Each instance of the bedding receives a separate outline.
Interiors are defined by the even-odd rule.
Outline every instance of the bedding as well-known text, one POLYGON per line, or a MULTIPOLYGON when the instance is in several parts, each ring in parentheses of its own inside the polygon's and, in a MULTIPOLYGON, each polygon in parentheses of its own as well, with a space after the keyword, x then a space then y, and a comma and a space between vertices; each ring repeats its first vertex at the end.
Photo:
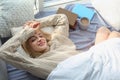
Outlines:
MULTIPOLYGON (((8 74, 7 76, 7 70, 5 61, 4 61, 0 59, 0 80, 8 80, 8 76, 7 78, 8 74)), ((0 36, 0 47, 2 45, 1 38, 0 36)))
POLYGON ((6 37, 11 36, 10 33, 11 35, 10 30, 10 28, 15 27, 16 27, 20 26, 24 24, 24 22, 29 20, 34 19, 34 9, 33 11, 34 5, 34 0, 0 0, 0 36, 2 37, 6 37))
MULTIPOLYGON (((0 80, 44 80, 44 79, 39 78, 35 76, 34 76, 26 71, 19 69, 16 68, 10 64, 6 64, 3 60, 0 60, 0 80)), ((21 52, 22 55, 27 56, 29 55, 26 54, 25 53, 21 46, 17 49, 17 50, 21 52)), ((2 44, 7 41, 10 37, 6 37, 8 38, 2 38, 1 43, 2 44)), ((14 31, 14 29, 17 29, 17 32, 19 28, 20 29, 22 28, 20 27, 15 28, 17 27, 13 28, 13 33, 14 33, 13 36, 16 32, 16 30, 14 31)))
POLYGON ((6 67, 6 63, 2 60, 0 58, 0 80, 8 80, 7 70, 6 67))
POLYGON ((120 80, 120 75, 119 77, 120 71, 120 59, 119 61, 120 57, 120 38, 112 38, 114 39, 110 39, 100 43, 92 47, 87 51, 77 55, 73 56, 70 58, 60 63, 57 67, 57 68, 52 71, 47 80, 120 80))
POLYGON ((120 0, 91 0, 92 3, 95 8, 101 15, 106 21, 107 23, 117 30, 120 30, 120 15, 119 17, 120 13, 120 7, 119 9, 120 1, 120 0))
MULTIPOLYGON (((7 64, 8 74, 8 76, 9 80, 45 80, 41 78, 39 78, 33 75, 26 71, 19 69, 18 69, 13 66, 9 64, 7 64)), ((23 29, 23 26, 19 26, 21 27, 14 27, 9 30, 11 30, 12 36, 13 36, 23 29)), ((21 46, 16 50, 19 52, 23 55, 27 57, 29 57, 29 55, 27 55, 21 46)), ((51 33, 53 29, 53 28, 46 27, 48 28, 43 28, 43 30, 48 32, 49 33, 51 33), (50 31, 48 31, 48 30, 49 30, 50 31)))
POLYGON ((17 34, 8 41, 0 48, 1 52, 0 57, 1 58, 7 62, 17 67, 17 68, 25 70, 37 76, 42 78, 46 78, 53 68, 55 68, 57 64, 58 63, 67 58, 70 56, 74 55, 78 53, 79 52, 74 49, 76 49, 74 44, 73 43, 68 37, 68 30, 69 28, 67 18, 66 16, 61 14, 56 14, 58 15, 52 15, 47 17, 43 19, 40 19, 43 21, 40 21, 43 27, 46 25, 50 25, 50 26, 54 25, 55 26, 55 30, 52 34, 51 36, 52 36, 51 42, 50 51, 46 52, 40 56, 36 58, 27 57, 21 54, 16 50, 21 44, 23 42, 29 38, 27 37, 29 37, 34 34, 34 29, 28 28, 30 27, 25 27, 21 32, 17 34), (64 38, 64 40, 62 39, 61 41, 61 38, 64 38), (58 51, 58 54, 55 53, 58 51), (65 50, 68 49, 67 51, 65 50), (54 24, 53 22, 54 20, 54 24), (66 41, 67 39, 67 43, 66 41), (62 49, 62 53, 61 51, 62 49), (62 27, 64 28, 61 28, 62 27), (3 53, 5 54, 2 54, 3 53), (13 53, 15 54, 12 54, 13 53), (64 54, 65 53, 67 54, 64 54), (49 55, 51 56, 48 56, 49 55), (60 58, 57 58, 58 57, 60 58), (52 66, 49 66, 50 65, 52 66))
MULTIPOLYGON (((94 61, 92 65, 91 63, 92 63, 91 59, 93 59, 90 57, 92 57, 92 53, 88 54, 88 52, 85 52, 81 54, 72 58, 73 59, 69 59, 64 62, 60 63, 54 71, 53 69, 53 72, 49 75, 48 80, 90 80, 88 79, 94 80, 99 80, 101 78, 98 73, 100 73, 101 70, 102 72, 102 66, 101 68, 102 63, 101 61, 101 65, 99 64, 97 64, 97 60, 96 60, 96 64, 94 61), (76 63, 71 64, 70 61, 72 62, 72 61, 76 63), (75 67, 79 67, 82 66, 82 68, 77 68, 75 67), (93 79, 94 75, 96 77, 93 79), (65 65, 65 66, 62 65, 66 64, 65 65), (92 66, 92 67, 91 69, 91 64, 92 66), (98 67, 99 69, 96 69, 98 67), (76 72, 73 71, 76 70, 76 72), (95 68, 96 70, 94 70, 95 68), (96 71, 98 70, 98 72, 96 71), (93 74, 92 72, 93 70, 93 74)), ((89 49, 94 43, 95 35, 98 28, 102 26, 105 26, 111 30, 116 30, 106 22, 96 10, 96 13, 91 22, 89 27, 86 31, 82 31, 79 27, 79 20, 78 18, 78 22, 76 30, 70 30, 70 36, 69 36, 72 41, 73 39, 73 41, 77 47, 78 50, 83 50, 85 51, 89 49)), ((107 77, 107 71, 110 72, 108 71, 110 70, 106 70, 106 74, 107 78, 101 79, 102 80, 119 80, 118 74, 117 77, 114 73, 112 74, 112 73, 108 75, 107 77), (114 76, 109 78, 108 76, 110 76, 113 75, 114 76)), ((74 6, 74 4, 70 4, 65 8, 71 11, 74 6)), ((95 10, 93 6, 90 4, 83 4, 85 5, 89 8, 93 9, 95 10)), ((113 49, 111 49, 112 47, 110 48, 111 50, 113 52, 109 52, 111 53, 111 58, 112 56, 112 55, 114 51, 113 49)), ((113 45, 108 43, 114 42, 112 40, 110 42, 109 40, 107 44, 111 45, 111 46, 113 45)), ((112 58, 113 60, 113 62, 116 60, 116 62, 119 58, 116 59, 116 58, 112 58)), ((115 39, 117 43, 118 42, 119 44, 120 39, 115 39)), ((116 43, 114 43, 118 46, 116 49, 115 47, 115 51, 117 49, 119 48, 119 45, 116 43)), ((90 51, 91 52, 95 52, 91 50, 96 50, 91 48, 90 51)), ((105 73, 103 70, 103 74, 102 73, 101 76, 105 76, 103 75, 105 73)), ((120 74, 118 69, 118 73, 116 70, 115 74, 116 73, 120 74)), ((108 54, 102 56, 105 57, 106 55, 109 56, 108 54)), ((114 63, 112 64, 117 65, 117 63, 116 63, 114 63)), ((98 59, 94 56, 93 56, 95 59, 98 59)), ((113 66, 112 70, 114 71, 114 68, 113 66)), ((111 68, 107 68, 109 69, 111 70, 111 68)), ((105 53, 104 51, 103 55, 105 53)), ((119 68, 115 68, 116 69, 117 69, 119 68)), ((110 61, 112 62, 112 60, 110 61)), ((116 67, 118 66, 116 66, 114 66, 116 67)), ((99 59, 98 60, 99 62, 99 59)), ((109 64, 108 65, 109 67, 109 64)))
POLYGON ((8 74, 8 76, 9 80, 44 80, 39 78, 37 77, 32 75, 26 71, 19 69, 16 68, 9 64, 7 64, 8 74))
MULTIPOLYGON (((97 29, 101 26, 106 26, 111 29, 113 28, 107 24, 106 23, 102 17, 96 12, 95 16, 94 17, 91 22, 91 24, 88 29, 89 30, 84 31, 79 28, 79 24, 78 22, 76 26, 76 30, 70 30, 70 36, 69 36, 72 41, 74 42, 77 47, 78 50, 84 50, 82 51, 87 50, 94 44, 94 42, 95 34, 97 29)), ((27 80, 26 77, 22 76, 25 75, 28 77, 28 74, 30 74, 25 71, 19 71, 19 69, 17 69, 10 65, 10 68, 8 64, 7 67, 7 68, 10 70, 12 67, 12 69, 13 70, 9 71, 8 72, 10 78, 11 76, 10 80, 17 79, 15 78, 20 79, 27 80), (23 74, 24 75, 19 75, 19 74, 23 74)), ((55 13, 55 11, 50 11, 46 12, 41 12, 36 15, 35 14, 35 18, 39 19, 40 17, 44 17, 55 13)), ((74 4, 69 4, 71 5, 67 5, 65 8, 69 10, 71 10, 74 6, 74 4)), ((90 3, 84 4, 82 4, 88 7, 89 8, 94 9, 92 5, 90 3)), ((35 78, 33 79, 27 79, 30 80, 35 80, 35 78)), ((79 22, 79 18, 77 21, 79 22)))
MULTIPOLYGON (((11 35, 10 28, 15 27, 17 27, 23 25, 25 21, 31 20, 34 19, 34 9, 33 11, 34 5, 34 0, 0 0, 0 33, 2 44, 11 37, 11 35)), ((18 70, 14 68, 11 71, 11 67, 6 67, 9 65, 5 66, 7 65, 2 61, 0 59, 0 80, 36 80, 34 76, 32 79, 29 75, 28 77, 28 73, 23 71, 23 72, 18 70), (18 74, 23 74, 21 73, 26 73, 27 77, 29 78, 27 78, 24 76, 22 76, 26 74, 21 75, 18 74), (8 68, 8 72, 7 74, 7 70, 8 68), (14 74, 11 74, 12 73, 14 74)))
MULTIPOLYGON (((96 11, 90 2, 89 3, 83 4, 81 4, 91 9, 95 10, 95 14, 93 18, 90 23, 90 25, 89 25, 87 30, 83 31, 85 30, 81 30, 79 26, 81 25, 79 24, 80 18, 77 19, 77 21, 76 30, 70 30, 70 34, 69 38, 73 41, 76 46, 78 50, 86 51, 87 50, 92 46, 94 45, 94 41, 96 32, 99 27, 104 26, 105 26, 111 30, 114 30, 111 26, 107 24, 105 20, 101 17, 101 15, 97 12, 96 11)), ((70 11, 72 11, 72 9, 73 9, 75 4, 70 4, 65 7, 65 8, 70 11)))

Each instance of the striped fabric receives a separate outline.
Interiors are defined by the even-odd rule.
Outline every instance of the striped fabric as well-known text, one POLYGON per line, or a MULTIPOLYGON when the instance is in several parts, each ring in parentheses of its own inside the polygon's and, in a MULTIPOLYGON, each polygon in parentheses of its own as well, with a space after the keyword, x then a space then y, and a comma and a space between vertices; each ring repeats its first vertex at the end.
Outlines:
POLYGON ((32 75, 29 73, 23 70, 18 69, 9 64, 7 64, 8 74, 8 76, 9 80, 44 80, 42 79, 41 79, 32 75))

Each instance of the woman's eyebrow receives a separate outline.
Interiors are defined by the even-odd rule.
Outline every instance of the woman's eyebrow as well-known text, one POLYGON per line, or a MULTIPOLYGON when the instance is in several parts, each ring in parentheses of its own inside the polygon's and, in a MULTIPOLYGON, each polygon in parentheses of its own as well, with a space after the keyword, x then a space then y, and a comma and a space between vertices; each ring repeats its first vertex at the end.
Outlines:
POLYGON ((44 35, 41 33, 37 34, 40 35, 44 35))
POLYGON ((28 39, 35 38, 35 36, 34 36, 32 36, 28 39))

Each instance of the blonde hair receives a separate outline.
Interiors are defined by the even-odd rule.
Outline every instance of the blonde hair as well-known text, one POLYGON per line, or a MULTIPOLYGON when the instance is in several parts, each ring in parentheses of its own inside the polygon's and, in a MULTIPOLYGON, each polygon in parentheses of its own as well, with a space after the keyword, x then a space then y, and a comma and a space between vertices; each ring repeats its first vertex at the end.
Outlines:
MULTIPOLYGON (((22 46, 26 53, 28 54, 33 58, 37 57, 33 54, 35 53, 32 48, 31 48, 28 40, 30 39, 28 39, 25 43, 22 44, 22 46)), ((43 30, 39 30, 43 35, 46 39, 48 44, 51 39, 51 35, 47 33, 42 31, 43 30)), ((48 45, 50 46, 49 43, 48 45)), ((40 53, 40 52, 39 51, 39 53, 40 53)), ((41 52, 41 54, 42 54, 42 53, 41 52)))

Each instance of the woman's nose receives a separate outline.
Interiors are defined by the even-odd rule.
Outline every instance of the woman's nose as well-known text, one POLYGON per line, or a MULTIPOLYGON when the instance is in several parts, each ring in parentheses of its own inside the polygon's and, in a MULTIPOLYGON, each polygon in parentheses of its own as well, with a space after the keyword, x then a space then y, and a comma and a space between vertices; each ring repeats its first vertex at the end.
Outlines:
POLYGON ((38 37, 38 41, 41 41, 41 39, 42 38, 38 37))

